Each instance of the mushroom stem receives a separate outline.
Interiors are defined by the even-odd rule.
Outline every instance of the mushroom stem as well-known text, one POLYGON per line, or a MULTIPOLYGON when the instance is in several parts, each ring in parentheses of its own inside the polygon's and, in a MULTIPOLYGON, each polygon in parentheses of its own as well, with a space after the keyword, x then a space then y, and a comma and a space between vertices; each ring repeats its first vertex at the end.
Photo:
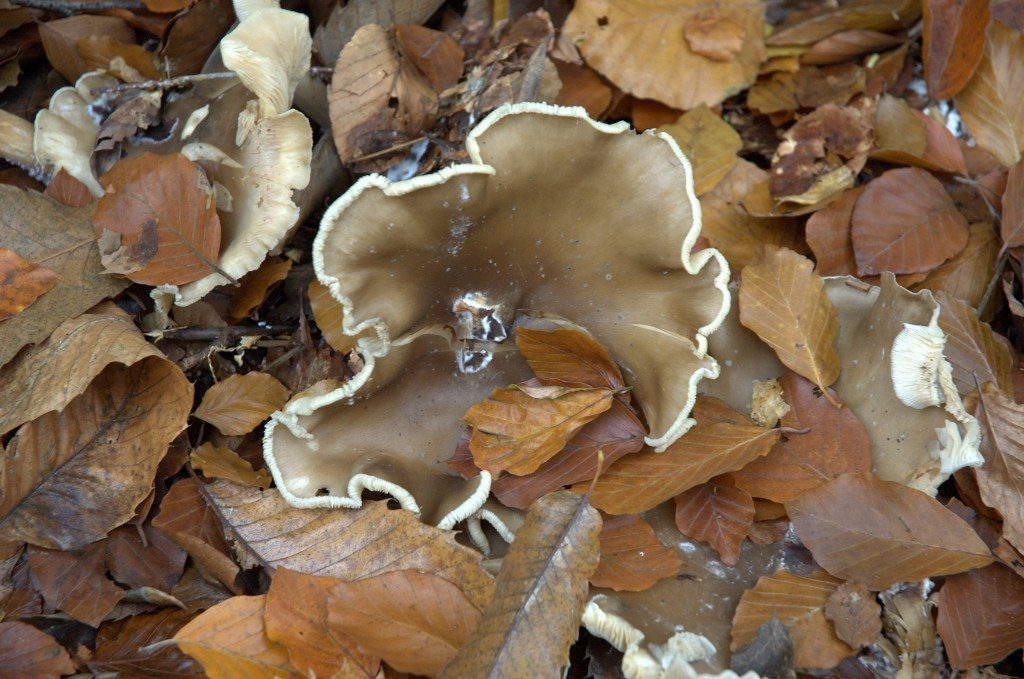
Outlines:
POLYGON ((32 168, 37 164, 33 148, 34 127, 32 123, 13 114, 0 110, 0 156, 24 168, 32 168))

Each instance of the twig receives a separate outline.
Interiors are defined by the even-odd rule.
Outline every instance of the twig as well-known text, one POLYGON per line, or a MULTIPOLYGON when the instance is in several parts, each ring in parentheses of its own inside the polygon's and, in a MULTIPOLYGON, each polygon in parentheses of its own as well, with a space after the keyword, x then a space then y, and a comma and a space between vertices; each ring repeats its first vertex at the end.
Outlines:
POLYGON ((374 159, 383 156, 390 154, 411 146, 422 141, 428 140, 428 136, 422 136, 417 138, 397 144, 382 150, 354 158, 351 162, 356 163, 374 159))
POLYGON ((290 334, 296 331, 294 327, 286 325, 272 325, 260 326, 193 327, 173 328, 148 334, 161 339, 184 341, 214 341, 226 344, 240 339, 247 336, 277 336, 290 334))
POLYGON ((126 83, 95 89, 95 93, 118 92, 129 91, 141 89, 146 90, 164 90, 190 86, 197 83, 210 80, 234 78, 239 77, 233 72, 215 72, 211 73, 188 75, 159 80, 149 80, 132 83, 126 83))
POLYGON ((980 315, 988 305, 1002 277, 1002 274, 1009 258, 1009 254, 1008 250, 1005 245, 1000 249, 993 274, 977 307, 977 311, 980 315))
POLYGON ((11 0, 13 5, 45 10, 67 15, 83 11, 100 11, 114 9, 140 10, 145 8, 144 3, 139 0, 95 0, 84 2, 69 2, 65 0, 11 0))
POLYGON ((262 372, 268 372, 273 369, 282 364, 303 348, 306 345, 299 344, 284 353, 276 359, 263 367, 262 372))

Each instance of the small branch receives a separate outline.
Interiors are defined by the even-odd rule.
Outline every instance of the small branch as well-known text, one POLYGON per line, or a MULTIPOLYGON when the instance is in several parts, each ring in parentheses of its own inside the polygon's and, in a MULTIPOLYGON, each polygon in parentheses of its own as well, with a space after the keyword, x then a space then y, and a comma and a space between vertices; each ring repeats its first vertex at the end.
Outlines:
POLYGON ((1004 244, 999 253, 995 266, 993 274, 986 288, 982 298, 977 308, 977 312, 980 316, 988 305, 1002 277, 1003 271, 1009 259, 1009 254, 1008 250, 1004 244))
MULTIPOLYGON (((149 80, 132 83, 125 83, 97 89, 95 93, 118 92, 137 90, 162 90, 173 89, 190 86, 200 82, 219 79, 237 78, 237 74, 233 72, 216 72, 212 73, 188 75, 159 80, 149 80)), ((31 0, 35 2, 39 0, 31 0)))
POLYGON ((354 158, 351 162, 356 163, 365 161, 388 155, 411 146, 422 141, 429 140, 425 135, 417 138, 397 144, 388 148, 375 152, 354 158))
POLYGON ((265 326, 237 326, 215 327, 193 327, 173 328, 148 334, 159 339, 185 341, 201 341, 205 342, 214 341, 223 344, 229 344, 247 336, 260 336, 258 337, 289 335, 295 331, 294 327, 286 325, 269 325, 265 326))
POLYGON ((50 11, 68 16, 76 12, 99 11, 114 9, 141 10, 146 8, 144 3, 139 0, 95 0, 84 2, 69 2, 65 0, 10 0, 13 5, 33 8, 50 11))

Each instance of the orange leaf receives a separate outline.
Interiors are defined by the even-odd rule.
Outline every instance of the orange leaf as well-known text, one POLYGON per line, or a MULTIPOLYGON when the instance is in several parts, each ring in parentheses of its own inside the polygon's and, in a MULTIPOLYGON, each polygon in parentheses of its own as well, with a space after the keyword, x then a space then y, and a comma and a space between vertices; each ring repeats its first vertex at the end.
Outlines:
POLYGON ((67 651, 51 636, 25 623, 13 621, 0 622, 0 675, 9 679, 58 679, 75 671, 75 667, 67 651))
POLYGON ((494 390, 488 398, 469 409, 463 419, 475 428, 470 441, 470 448, 477 466, 494 474, 504 471, 519 475, 531 473, 562 449, 575 433, 610 407, 614 391, 602 388, 539 387, 514 385, 510 388, 494 390))
POLYGON ((859 275, 873 275, 888 271, 899 273, 927 272, 961 251, 967 244, 967 221, 959 211, 939 180, 926 171, 918 168, 901 168, 888 171, 869 183, 857 201, 853 211, 851 233, 859 275))
POLYGON ((27 260, 12 250, 0 247, 0 322, 16 314, 29 306, 37 299, 51 289, 59 279, 59 275, 53 271, 27 260))
POLYGON ((239 287, 233 292, 228 309, 228 315, 234 319, 241 319, 246 317, 257 307, 264 302, 269 290, 276 284, 285 279, 292 266, 292 261, 286 258, 268 257, 257 270, 248 273, 239 280, 239 287))
MULTIPOLYGON (((780 436, 781 430, 758 427, 720 401, 710 397, 698 397, 692 415, 698 421, 694 427, 663 452, 657 453, 650 449, 624 457, 610 467, 599 477, 591 494, 591 503, 599 509, 612 514, 640 513, 656 506, 660 503, 723 473, 739 469, 754 459, 767 453, 780 436)), ((577 486, 574 490, 586 490, 577 486)))
POLYGON ((930 170, 967 174, 964 156, 957 140, 942 123, 908 105, 904 100, 884 94, 879 101, 874 118, 874 130, 876 150, 871 154, 872 158, 921 167, 930 170))
POLYGON ((395 38, 403 56, 411 60, 430 82, 436 92, 440 93, 458 83, 463 71, 464 52, 456 40, 446 33, 417 25, 408 24, 395 26, 395 38))
POLYGON ((481 614, 457 586, 439 576, 412 570, 397 570, 351 582, 339 582, 331 588, 327 604, 327 621, 330 629, 339 631, 352 640, 363 650, 383 658, 389 665, 402 672, 435 676, 450 662, 478 624, 481 614))
POLYGON ((1003 395, 994 384, 984 384, 981 390, 980 407, 976 414, 981 424, 982 434, 981 452, 985 461, 975 472, 982 501, 999 512, 1003 519, 1003 535, 1016 549, 1024 549, 1024 487, 1020 481, 1024 476, 1024 407, 1003 395))
POLYGON ((89 69, 108 69, 113 59, 118 58, 123 59, 126 65, 135 70, 146 79, 159 79, 163 75, 156 65, 156 55, 149 51, 137 45, 123 42, 108 36, 88 36, 77 41, 76 46, 80 56, 89 69))
POLYGON ((649 588, 662 579, 675 576, 683 563, 676 550, 666 546, 659 541, 651 525, 636 515, 613 516, 604 520, 600 536, 600 560, 596 570, 589 580, 593 586, 623 591, 641 591, 649 588))
POLYGON ((884 589, 896 583, 955 573, 986 565, 992 561, 990 551, 967 523, 923 492, 864 473, 843 475, 785 504, 795 531, 823 567, 836 576, 860 581, 873 589, 884 589))
POLYGON ((714 482, 709 482, 685 492, 675 498, 675 522, 680 531, 689 538, 705 542, 718 552, 722 562, 729 566, 737 566, 742 542, 753 524, 755 510, 753 500, 748 493, 740 489, 714 482))
POLYGON ((937 627, 946 648, 950 664, 955 669, 965 669, 978 665, 996 663, 1024 644, 1024 579, 1005 566, 997 563, 984 568, 951 576, 946 579, 940 593, 937 627))
POLYGON ((969 81, 982 57, 985 43, 985 33, 990 14, 988 0, 926 0, 922 3, 923 15, 923 41, 922 56, 926 81, 931 98, 936 100, 949 98, 958 93, 969 81))
POLYGON ((230 449, 208 441, 192 451, 190 455, 190 460, 194 468, 203 472, 204 476, 208 478, 220 478, 242 484, 263 488, 269 488, 271 479, 266 470, 261 467, 259 471, 255 471, 249 462, 230 449))
POLYGON ((87 187, 81 182, 70 175, 62 168, 53 177, 43 193, 64 205, 71 207, 82 207, 92 202, 94 198, 87 187))
POLYGON ((781 571, 773 575, 761 576, 754 588, 743 593, 733 619, 732 650, 740 648, 753 640, 759 627, 773 617, 778 618, 788 630, 794 645, 794 667, 830 669, 854 651, 836 637, 824 613, 827 600, 841 582, 820 570, 804 577, 781 571))
POLYGON ((792 435, 776 444, 766 456, 753 461, 742 469, 731 474, 736 486, 756 497, 782 502, 794 499, 806 491, 816 487, 843 473, 867 472, 871 470, 871 445, 867 430, 849 408, 835 408, 811 382, 793 373, 788 373, 780 379, 786 401, 792 407, 781 419, 783 426, 795 429, 810 428, 806 433, 792 435))
POLYGON ((571 387, 584 387, 620 389, 626 385, 618 368, 606 350, 588 334, 575 330, 562 329, 551 331, 542 331, 521 327, 516 330, 515 337, 518 348, 537 377, 544 384, 571 387))
POLYGON ((275 378, 265 373, 253 372, 242 375, 235 374, 216 384, 205 393, 201 403, 194 413, 196 417, 216 426, 219 431, 226 435, 242 435, 251 431, 271 414, 283 406, 289 395, 288 389, 275 378))
POLYGON ((822 278, 813 271, 813 262, 789 249, 766 246, 763 259, 744 268, 738 294, 741 324, 753 331, 775 351, 782 363, 799 374, 811 380, 823 390, 838 378, 840 367, 839 359, 834 345, 839 329, 838 315, 825 292, 822 278))
POLYGON ((863 191, 863 186, 846 191, 832 203, 811 215, 806 224, 806 241, 814 254, 819 274, 825 276, 856 274, 856 266, 850 234, 852 212, 857 199, 863 191))
POLYGON ((180 153, 162 156, 147 153, 138 157, 119 160, 103 177, 102 182, 107 192, 100 200, 93 221, 95 236, 101 240, 101 253, 107 260, 117 262, 118 271, 136 282, 151 285, 169 284, 180 285, 194 281, 215 271, 221 239, 221 228, 212 189, 202 169, 180 153))
POLYGON ((290 665, 285 647, 272 641, 267 637, 264 622, 266 595, 254 596, 237 596, 222 602, 205 611, 177 632, 175 636, 180 649, 200 663, 210 679, 276 679, 306 677, 290 665))

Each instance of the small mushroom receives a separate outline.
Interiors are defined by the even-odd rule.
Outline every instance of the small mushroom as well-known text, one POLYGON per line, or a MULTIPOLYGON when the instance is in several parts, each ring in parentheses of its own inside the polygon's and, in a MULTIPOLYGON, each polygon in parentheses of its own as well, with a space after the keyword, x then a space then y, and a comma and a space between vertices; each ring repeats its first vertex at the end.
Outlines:
POLYGON ((32 123, 18 116, 0 109, 0 157, 28 170, 34 169, 37 164, 33 147, 34 128, 32 123))

